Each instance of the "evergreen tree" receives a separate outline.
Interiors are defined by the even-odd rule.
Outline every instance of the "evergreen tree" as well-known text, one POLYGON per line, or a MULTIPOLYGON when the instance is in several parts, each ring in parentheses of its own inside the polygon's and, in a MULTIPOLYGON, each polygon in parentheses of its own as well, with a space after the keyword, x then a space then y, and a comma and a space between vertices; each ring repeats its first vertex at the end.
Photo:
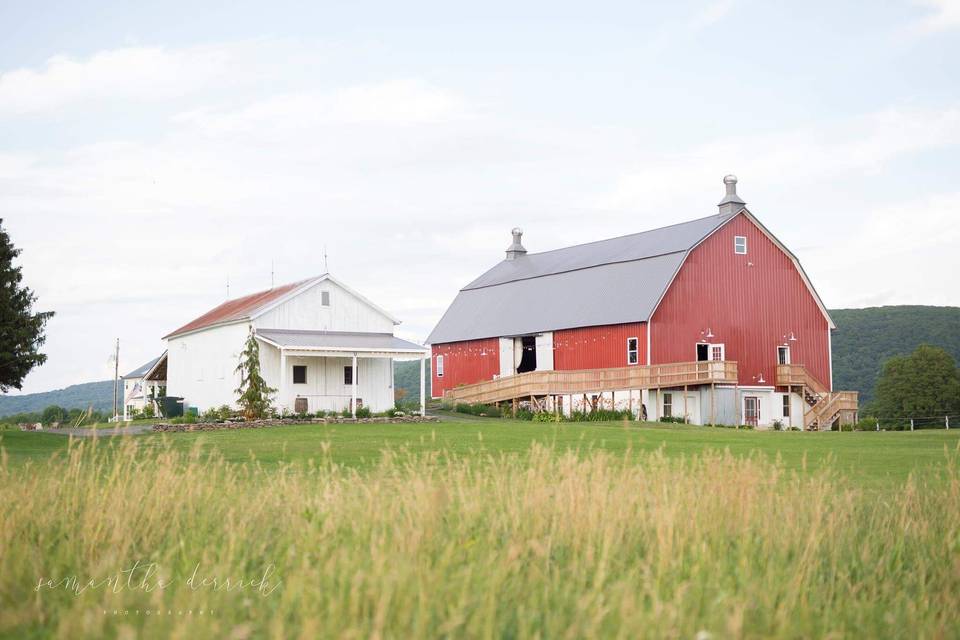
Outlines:
POLYGON ((960 374, 952 357, 943 349, 924 344, 919 346, 911 355, 892 357, 885 362, 876 387, 876 397, 869 410, 879 417, 896 420, 947 415, 960 412, 960 374))
POLYGON ((261 375, 260 365, 259 346, 252 329, 240 355, 240 362, 236 370, 240 374, 241 382, 235 393, 239 394, 238 403, 243 410, 246 419, 261 419, 267 417, 271 409, 271 397, 277 390, 268 386, 261 375))
POLYGON ((14 260, 20 255, 20 250, 14 247, 0 220, 0 392, 4 393, 12 388, 21 389, 23 380, 33 368, 44 363, 48 357, 38 351, 46 339, 44 331, 46 323, 54 312, 32 312, 36 297, 32 290, 22 284, 21 267, 14 265, 14 260))

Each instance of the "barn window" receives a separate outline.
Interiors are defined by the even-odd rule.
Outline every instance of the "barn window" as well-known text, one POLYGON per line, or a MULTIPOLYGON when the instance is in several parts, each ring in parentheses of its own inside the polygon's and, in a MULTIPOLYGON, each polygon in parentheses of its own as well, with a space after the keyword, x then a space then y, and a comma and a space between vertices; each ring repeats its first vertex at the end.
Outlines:
POLYGON ((743 255, 747 254, 747 238, 744 236, 735 236, 734 243, 735 253, 743 255))
POLYGON ((790 395, 785 393, 782 397, 783 417, 788 419, 790 416, 791 404, 790 399, 790 395))
POLYGON ((344 367, 344 385, 354 385, 354 377, 353 368, 350 364, 344 367))
POLYGON ((663 393, 663 417, 667 418, 672 417, 672 393, 663 393))
POLYGON ((444 376, 444 356, 439 354, 436 358, 436 374, 438 378, 444 376))
POLYGON ((321 291, 321 305, 326 307, 330 307, 330 291, 321 291))
POLYGON ((638 338, 632 337, 627 339, 627 365, 633 365, 638 364, 639 359, 638 356, 638 338))
POLYGON ((307 380, 307 367, 303 365, 293 365, 293 384, 306 384, 307 380))
POLYGON ((725 358, 725 344, 710 344, 711 356, 711 361, 723 361, 725 358))

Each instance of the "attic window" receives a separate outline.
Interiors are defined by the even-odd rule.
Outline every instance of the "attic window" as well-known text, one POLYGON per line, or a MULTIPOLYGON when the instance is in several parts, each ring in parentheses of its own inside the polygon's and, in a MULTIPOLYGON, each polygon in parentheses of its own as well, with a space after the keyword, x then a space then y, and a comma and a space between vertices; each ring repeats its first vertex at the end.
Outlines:
POLYGON ((744 236, 735 236, 734 241, 734 246, 735 254, 743 255, 747 254, 747 238, 744 236))
POLYGON ((326 307, 330 307, 330 291, 321 291, 321 305, 326 307))

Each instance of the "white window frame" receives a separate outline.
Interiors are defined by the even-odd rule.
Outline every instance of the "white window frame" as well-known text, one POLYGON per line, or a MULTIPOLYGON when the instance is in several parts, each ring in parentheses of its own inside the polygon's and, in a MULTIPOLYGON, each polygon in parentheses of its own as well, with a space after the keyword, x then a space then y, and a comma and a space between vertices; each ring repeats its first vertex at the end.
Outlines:
POLYGON ((714 362, 723 361, 725 360, 725 343, 711 343, 709 346, 708 361, 714 362), (718 348, 720 349, 720 358, 718 359, 714 358, 714 349, 718 348))
POLYGON ((746 255, 748 251, 747 246, 747 236, 734 236, 734 250, 735 254, 740 255, 746 255))
POLYGON ((782 412, 784 418, 790 418, 792 411, 792 400, 790 395, 791 394, 787 393, 782 395, 783 399, 781 402, 782 412))
POLYGON ((436 355, 436 374, 438 378, 444 377, 444 355, 436 355))
POLYGON ((638 337, 627 337, 627 365, 635 365, 639 364, 639 341, 638 337), (629 348, 633 340, 634 347, 633 349, 629 348), (633 356, 631 361, 631 355, 633 356))
POLYGON ((664 392, 662 395, 662 413, 661 411, 663 417, 673 417, 673 392, 664 392))
POLYGON ((787 345, 777 345, 777 364, 791 364, 791 358, 790 347, 787 345), (780 354, 783 349, 786 355, 785 361, 781 363, 780 354))
POLYGON ((321 293, 321 306, 326 307, 331 307, 330 300, 330 292, 324 289, 321 293))

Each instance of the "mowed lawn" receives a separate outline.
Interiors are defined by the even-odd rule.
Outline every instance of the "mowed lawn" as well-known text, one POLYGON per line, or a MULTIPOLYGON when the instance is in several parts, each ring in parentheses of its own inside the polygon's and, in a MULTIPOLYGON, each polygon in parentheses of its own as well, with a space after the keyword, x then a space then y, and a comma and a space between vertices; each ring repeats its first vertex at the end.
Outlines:
MULTIPOLYGON (((739 456, 760 456, 774 462, 778 456, 786 469, 812 472, 827 466, 846 475, 856 484, 871 489, 892 489, 902 484, 911 475, 935 475, 946 459, 945 451, 960 448, 960 430, 927 430, 911 432, 830 432, 818 433, 753 431, 655 423, 611 422, 558 424, 469 417, 453 415, 436 424, 373 424, 297 425, 269 428, 144 435, 136 437, 144 444, 171 443, 177 449, 188 450, 198 446, 219 452, 228 462, 256 461, 269 468, 283 463, 315 461, 329 456, 333 461, 349 467, 366 468, 378 462, 384 450, 402 450, 417 453, 434 451, 456 456, 527 451, 534 442, 550 446, 560 453, 570 450, 584 452, 599 450, 615 453, 662 450, 670 457, 688 457, 707 451, 728 451, 739 456)), ((11 432, 0 433, 0 445, 7 453, 10 466, 19 466, 30 460, 41 462, 67 446, 68 438, 58 434, 11 432)))

